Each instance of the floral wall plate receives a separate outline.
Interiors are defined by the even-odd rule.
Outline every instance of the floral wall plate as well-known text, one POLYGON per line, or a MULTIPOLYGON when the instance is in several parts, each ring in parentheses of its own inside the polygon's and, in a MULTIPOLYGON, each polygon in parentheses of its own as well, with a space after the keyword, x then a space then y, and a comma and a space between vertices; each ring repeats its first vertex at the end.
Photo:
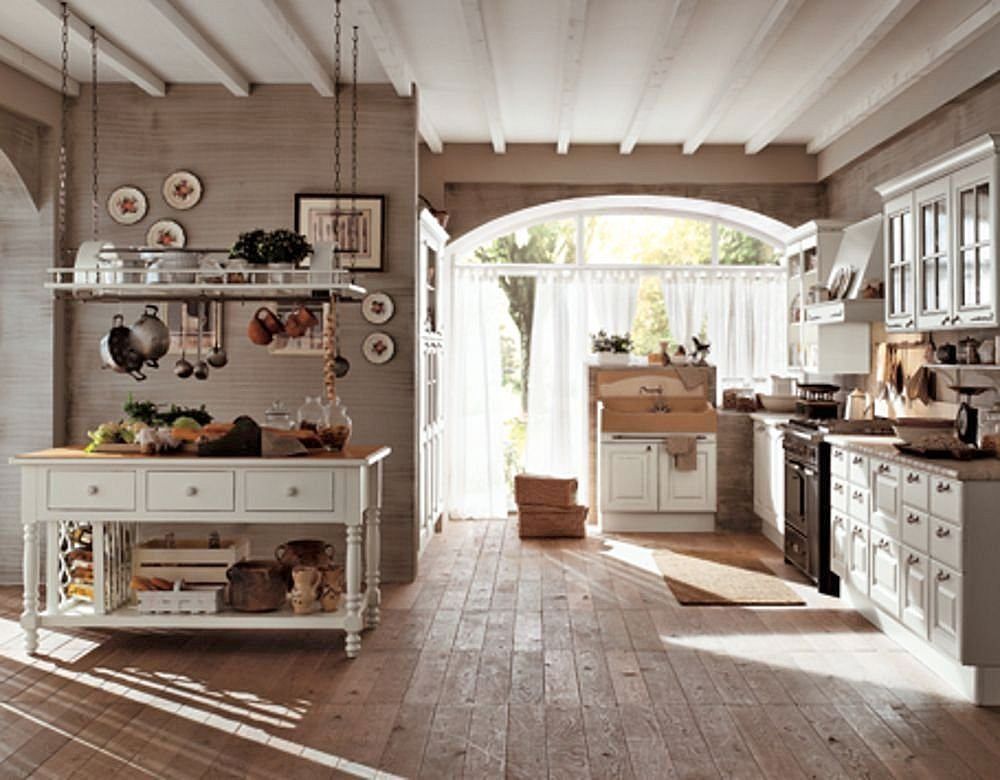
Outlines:
POLYGON ((162 190, 163 196, 168 205, 179 210, 186 210, 194 207, 200 201, 203 190, 200 180, 192 172, 180 170, 171 174, 165 179, 162 190))
POLYGON ((362 315, 366 321, 372 324, 379 325, 389 321, 394 314, 394 302, 390 296, 383 292, 372 292, 365 296, 362 301, 361 308, 362 315))
POLYGON ((111 218, 117 223, 125 225, 135 224, 144 218, 147 212, 147 200, 145 194, 136 187, 128 186, 123 186, 114 190, 110 195, 107 202, 107 210, 111 218))
POLYGON ((174 248, 184 247, 186 240, 184 229, 175 221, 166 219, 155 222, 148 230, 146 236, 146 245, 155 247, 174 248))
POLYGON ((383 332, 375 332, 366 337, 362 345, 362 352, 365 358, 370 362, 374 364, 383 364, 391 360, 395 352, 395 343, 391 336, 383 332))

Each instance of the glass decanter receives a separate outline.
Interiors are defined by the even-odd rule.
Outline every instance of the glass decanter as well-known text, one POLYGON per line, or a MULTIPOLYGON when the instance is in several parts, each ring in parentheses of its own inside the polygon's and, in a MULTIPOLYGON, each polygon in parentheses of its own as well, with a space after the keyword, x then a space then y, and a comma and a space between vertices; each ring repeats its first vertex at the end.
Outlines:
POLYGON ((321 396, 311 397, 306 396, 304 403, 299 408, 297 412, 298 429, 304 430, 317 431, 324 422, 326 415, 325 407, 322 402, 321 396))
POLYGON ((326 406, 324 423, 318 431, 319 438, 325 449, 332 452, 342 452, 348 445, 352 432, 352 421, 346 412, 346 408, 338 397, 334 397, 333 401, 326 406))

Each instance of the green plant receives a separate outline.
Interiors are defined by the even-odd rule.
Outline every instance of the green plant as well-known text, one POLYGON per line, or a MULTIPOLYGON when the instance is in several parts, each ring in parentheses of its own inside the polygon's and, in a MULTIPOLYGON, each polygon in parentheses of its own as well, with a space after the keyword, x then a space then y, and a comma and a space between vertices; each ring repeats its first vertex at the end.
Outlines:
POLYGON ((250 231, 241 233, 236 241, 230 249, 229 258, 242 258, 252 265, 262 265, 268 262, 261 257, 260 246, 262 239, 267 235, 265 231, 261 229, 257 229, 250 231))
POLYGON ((296 266, 313 251, 312 245, 301 235, 286 229, 277 229, 266 234, 260 239, 258 247, 260 256, 265 263, 290 263, 296 266))
POLYGON ((151 401, 136 401, 130 393, 128 401, 124 404, 124 412, 130 420, 140 422, 152 427, 171 427, 177 418, 186 417, 192 419, 202 426, 211 422, 213 418, 203 405, 198 408, 190 407, 183 407, 172 404, 167 411, 159 411, 157 404, 151 401))
POLYGON ((604 353, 627 354, 631 352, 633 347, 633 343, 629 333, 621 334, 608 334, 604 329, 595 334, 591 334, 591 350, 595 353, 604 353))

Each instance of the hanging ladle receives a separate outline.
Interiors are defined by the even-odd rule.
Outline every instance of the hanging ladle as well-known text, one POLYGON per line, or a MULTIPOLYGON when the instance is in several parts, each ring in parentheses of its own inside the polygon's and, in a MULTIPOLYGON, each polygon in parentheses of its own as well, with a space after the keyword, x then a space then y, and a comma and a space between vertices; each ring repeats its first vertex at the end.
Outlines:
POLYGON ((180 333, 181 347, 181 356, 175 364, 174 369, 174 373, 178 378, 185 379, 192 375, 194 368, 192 364, 186 359, 186 322, 187 316, 186 303, 181 303, 181 329, 180 333))
POLYGON ((339 317, 338 319, 336 310, 337 302, 334 298, 330 304, 331 310, 328 315, 334 328, 333 333, 333 337, 335 348, 335 356, 333 362, 333 371, 336 378, 342 378, 347 375, 350 369, 350 361, 341 355, 340 350, 339 317))
POLYGON ((194 377, 199 380, 206 380, 209 375, 209 366, 202 357, 202 346, 204 322, 204 316, 203 303, 199 300, 197 312, 198 323, 197 342, 197 362, 194 369, 194 377))
POLYGON ((207 358, 208 364, 214 368, 223 368, 228 362, 228 357, 225 350, 222 346, 222 341, 223 337, 222 333, 224 310, 224 304, 216 301, 213 305, 215 318, 215 336, 213 346, 211 351, 207 358))

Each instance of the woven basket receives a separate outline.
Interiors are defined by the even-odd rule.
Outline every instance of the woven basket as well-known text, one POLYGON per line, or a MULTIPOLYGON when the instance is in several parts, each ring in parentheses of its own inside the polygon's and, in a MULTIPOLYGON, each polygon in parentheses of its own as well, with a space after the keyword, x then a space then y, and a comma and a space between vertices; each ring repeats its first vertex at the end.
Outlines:
POLYGON ((574 506, 566 508, 542 506, 520 505, 518 529, 520 538, 543 537, 558 537, 581 538, 586 536, 585 524, 588 506, 574 506))
POLYGON ((568 508, 576 506, 578 484, 576 479, 570 478, 559 478, 527 474, 520 474, 515 476, 515 499, 518 506, 527 505, 568 508))

